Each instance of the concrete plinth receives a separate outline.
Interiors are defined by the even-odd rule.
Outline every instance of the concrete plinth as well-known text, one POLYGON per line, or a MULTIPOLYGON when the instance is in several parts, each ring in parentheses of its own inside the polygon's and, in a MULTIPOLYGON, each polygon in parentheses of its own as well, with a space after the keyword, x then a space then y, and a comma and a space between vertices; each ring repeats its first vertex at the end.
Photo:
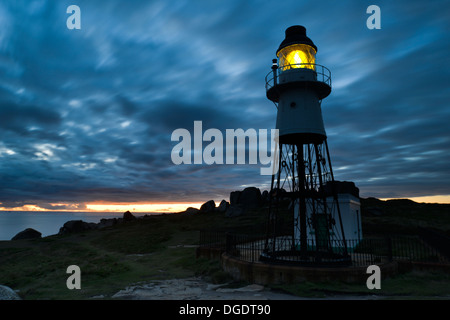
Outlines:
MULTIPOLYGON (((340 281, 350 283, 360 283, 365 284, 370 274, 366 273, 368 267, 345 267, 325 268, 280 265, 258 262, 251 262, 240 260, 223 253, 221 257, 222 268, 236 280, 242 280, 262 285, 273 284, 283 284, 298 283, 306 281, 318 282, 335 281, 340 281)), ((381 278, 383 279, 395 275, 398 271, 397 262, 379 263, 378 265, 381 270, 381 278)))

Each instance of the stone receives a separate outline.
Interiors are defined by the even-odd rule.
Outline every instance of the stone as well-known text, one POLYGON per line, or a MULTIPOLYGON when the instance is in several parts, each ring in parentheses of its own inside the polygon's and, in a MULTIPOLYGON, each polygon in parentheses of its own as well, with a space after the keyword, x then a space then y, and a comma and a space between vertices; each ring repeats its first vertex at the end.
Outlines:
POLYGON ((97 225, 98 228, 101 229, 102 229, 114 226, 117 222, 116 218, 114 218, 106 219, 104 218, 100 220, 100 221, 97 225))
POLYGON ((333 191, 337 193, 338 194, 350 194, 356 197, 357 198, 359 198, 359 188, 356 187, 354 182, 348 181, 328 181, 326 184, 324 189, 327 195, 328 196, 333 195, 333 191))
POLYGON ((267 204, 269 201, 269 192, 266 190, 264 190, 261 195, 261 200, 263 204, 267 204))
POLYGON ((223 293, 242 292, 259 292, 264 290, 265 289, 264 286, 256 284, 252 284, 247 286, 239 288, 220 288, 215 291, 223 293))
POLYGON ((213 212, 215 210, 216 206, 214 200, 209 200, 202 205, 200 209, 201 212, 213 212))
POLYGON ((234 191, 230 193, 230 205, 235 205, 239 204, 239 200, 242 192, 240 191, 234 191))
POLYGON ((126 222, 132 221, 136 219, 136 218, 130 211, 126 211, 123 215, 123 221, 126 222))
POLYGON ((234 191, 230 193, 230 207, 237 206, 241 206, 244 210, 251 209, 259 208, 262 204, 262 198, 260 189, 253 187, 248 187, 241 191, 234 191))
POLYGON ((239 200, 239 204, 243 205, 245 209, 253 209, 257 208, 261 206, 261 190, 255 187, 248 187, 243 190, 240 196, 239 200))
POLYGON ((229 207, 230 205, 226 200, 222 200, 219 205, 216 209, 217 211, 221 213, 225 213, 229 207))
POLYGON ((21 300, 21 299, 17 293, 12 289, 6 286, 2 285, 0 285, 0 300, 21 300))
POLYGON ((32 239, 37 239, 42 237, 42 234, 38 231, 34 229, 30 228, 28 228, 16 234, 11 240, 15 240, 32 239))
POLYGON ((59 233, 60 235, 65 234, 72 233, 76 233, 85 231, 95 229, 97 228, 97 224, 93 223, 88 223, 81 220, 72 220, 67 222, 60 228, 59 233))
POLYGON ((226 217, 237 217, 243 215, 245 212, 244 208, 240 205, 230 205, 226 212, 226 217))
POLYGON ((199 212, 200 210, 196 208, 192 207, 188 207, 184 212, 184 213, 189 214, 195 214, 199 212))

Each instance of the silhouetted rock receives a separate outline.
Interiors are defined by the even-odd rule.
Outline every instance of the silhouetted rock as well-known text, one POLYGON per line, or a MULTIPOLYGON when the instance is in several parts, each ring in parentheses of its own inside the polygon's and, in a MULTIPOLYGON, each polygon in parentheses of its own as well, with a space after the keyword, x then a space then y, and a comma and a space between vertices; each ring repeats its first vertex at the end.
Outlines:
POLYGON ((271 190, 269 194, 269 200, 271 196, 273 198, 280 197, 278 198, 283 199, 287 197, 287 194, 286 190, 282 188, 278 189, 279 188, 275 188, 271 190))
POLYGON ((354 182, 348 181, 339 181, 335 180, 337 181, 328 181, 325 186, 325 192, 327 196, 331 196, 335 193, 340 194, 351 194, 357 198, 359 198, 359 188, 356 187, 354 182))
POLYGON ((123 215, 123 221, 126 222, 132 221, 136 219, 136 218, 130 211, 126 211, 123 215))
POLYGON ((239 216, 246 213, 247 210, 252 209, 256 209, 262 206, 263 202, 262 201, 262 197, 260 189, 253 187, 248 187, 241 191, 234 191, 230 193, 230 203, 228 208, 226 211, 226 217, 232 217, 239 216))
POLYGON ((216 206, 214 200, 209 200, 202 205, 200 209, 201 212, 213 212, 215 210, 216 206))
POLYGON ((237 204, 235 205, 230 205, 228 209, 226 211, 226 217, 237 217, 243 215, 245 212, 244 208, 241 205, 237 204))
POLYGON ((240 196, 239 200, 239 204, 243 206, 246 209, 253 209, 257 208, 261 206, 261 190, 255 187, 248 187, 243 190, 240 196))
POLYGON ((184 212, 184 213, 189 214, 195 214, 199 212, 200 210, 196 208, 192 207, 188 207, 184 212))
POLYGON ((16 234, 11 240, 34 239, 43 237, 42 236, 42 234, 36 230, 31 228, 28 228, 16 234))
POLYGON ((242 191, 234 191, 230 193, 230 204, 231 206, 239 204, 239 201, 242 191))
POLYGON ((266 190, 264 190, 261 195, 261 200, 262 204, 267 204, 269 201, 269 192, 266 190))
POLYGON ((225 213, 229 207, 230 205, 226 200, 222 200, 219 205, 216 209, 216 211, 220 212, 221 213, 225 213))
POLYGON ((72 220, 67 222, 60 228, 59 233, 60 234, 64 234, 81 232, 98 228, 97 224, 93 223, 88 223, 81 220, 72 220))
POLYGON ((114 226, 116 223, 117 225, 117 219, 115 218, 106 219, 104 218, 100 220, 100 221, 97 225, 98 228, 101 229, 114 226))
POLYGON ((0 300, 21 300, 21 299, 16 292, 12 289, 6 286, 2 285, 0 285, 0 300))
POLYGON ((253 187, 248 187, 241 191, 234 191, 230 193, 230 206, 239 205, 245 209, 252 209, 260 207, 262 202, 261 193, 260 189, 253 187))

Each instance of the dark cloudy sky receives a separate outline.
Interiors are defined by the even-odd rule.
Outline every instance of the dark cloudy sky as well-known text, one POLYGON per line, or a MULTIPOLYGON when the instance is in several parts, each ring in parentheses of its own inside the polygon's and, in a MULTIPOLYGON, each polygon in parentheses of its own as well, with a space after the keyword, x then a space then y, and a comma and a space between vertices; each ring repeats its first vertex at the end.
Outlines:
POLYGON ((0 197, 1 207, 10 208, 33 205, 48 209, 83 208, 85 204, 98 201, 125 202, 189 202, 228 199, 229 192, 249 185, 267 189, 271 178, 259 174, 260 166, 240 165, 173 165, 170 154, 176 143, 171 141, 171 133, 179 127, 193 131, 193 121, 202 120, 204 129, 270 129, 275 127, 276 108, 265 96, 264 80, 287 27, 298 24, 306 26, 308 35, 318 47, 317 63, 327 66, 332 72, 333 92, 321 103, 336 180, 353 180, 364 197, 411 197, 450 194, 450 98, 450 40, 450 3, 446 1, 294 1, 194 0, 189 1, 49 0, 0 0, 0 197), (81 8, 81 30, 70 30, 66 28, 67 6, 75 4, 81 8), (367 7, 376 3, 381 9, 381 30, 370 30, 366 27, 367 7))

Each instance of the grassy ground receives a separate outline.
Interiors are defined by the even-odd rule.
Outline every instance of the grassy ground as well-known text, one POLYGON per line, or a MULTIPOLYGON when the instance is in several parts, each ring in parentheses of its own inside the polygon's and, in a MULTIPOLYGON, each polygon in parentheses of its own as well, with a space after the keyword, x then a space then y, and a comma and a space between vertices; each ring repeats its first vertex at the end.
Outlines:
POLYGON ((34 240, 0 241, 0 283, 19 291, 20 296, 25 299, 83 299, 98 295, 109 296, 130 284, 155 279, 181 278, 202 275, 210 278, 211 282, 227 280, 217 261, 210 261, 203 258, 196 259, 194 245, 198 244, 200 229, 215 226, 237 225, 249 217, 233 220, 214 214, 200 214, 194 215, 174 214, 160 216, 151 216, 106 229, 62 236, 57 235, 34 240), (66 281, 69 276, 66 272, 68 265, 78 265, 82 273, 82 290, 67 290, 66 281))
POLYGON ((425 272, 413 271, 408 273, 398 275, 392 278, 382 280, 381 290, 369 290, 365 283, 357 284, 353 284, 338 282, 315 283, 307 282, 299 284, 283 285, 274 285, 273 288, 279 290, 303 297, 324 298, 328 296, 359 296, 377 296, 382 299, 450 299, 450 275, 442 272, 425 272))
MULTIPOLYGON (((108 297, 131 284, 156 279, 184 278, 194 276, 203 276, 212 282, 221 283, 230 281, 229 276, 222 271, 218 262, 195 257, 195 249, 192 245, 198 244, 200 229, 207 228, 249 226, 265 221, 266 217, 263 212, 252 212, 250 215, 231 219, 217 213, 188 215, 180 214, 147 217, 106 229, 90 231, 84 233, 61 236, 52 236, 36 240, 0 241, 0 283, 19 291, 20 296, 25 299, 85 299, 100 295, 108 297), (82 290, 68 290, 66 286, 68 275, 65 270, 72 264, 79 265, 82 273, 82 290)), ((450 298, 450 274, 427 272, 410 272, 382 281, 382 290, 369 291, 364 284, 327 283, 303 283, 295 285, 273 286, 274 289, 310 297, 322 297, 333 294, 373 294, 382 295, 388 298, 450 298)), ((390 227, 401 226, 405 218, 409 221, 405 230, 409 232, 416 225, 438 226, 442 231, 448 231, 450 214, 444 210, 438 210, 430 215, 428 220, 423 208, 414 213, 410 210, 389 207, 385 207, 385 214, 378 217, 363 214, 363 229, 375 234, 379 224, 388 221, 390 227)), ((375 203, 384 206, 387 202, 375 203)))
POLYGON ((436 229, 450 236, 450 204, 437 204, 417 203, 410 200, 403 199, 383 201, 373 198, 370 198, 361 200, 361 207, 363 227, 363 234, 413 234, 417 233, 417 227, 427 227, 436 229), (375 208, 379 210, 380 215, 373 215, 369 214, 370 210, 375 208))

